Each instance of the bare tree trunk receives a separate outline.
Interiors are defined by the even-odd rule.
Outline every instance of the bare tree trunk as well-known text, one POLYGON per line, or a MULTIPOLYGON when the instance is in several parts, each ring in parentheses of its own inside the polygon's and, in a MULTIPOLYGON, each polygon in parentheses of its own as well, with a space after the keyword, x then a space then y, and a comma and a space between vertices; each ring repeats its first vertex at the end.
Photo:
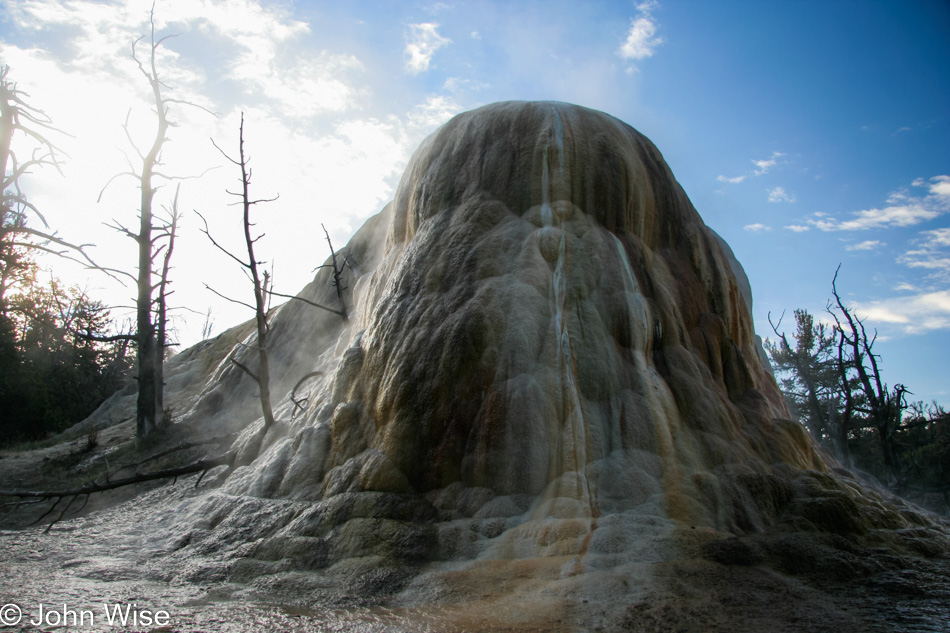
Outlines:
POLYGON ((254 251, 254 244, 257 238, 252 237, 251 232, 250 210, 253 203, 249 196, 250 173, 244 149, 244 139, 243 134, 244 118, 242 112, 240 131, 240 163, 242 178, 243 224, 249 264, 249 270, 254 288, 257 331, 257 343, 259 363, 258 382, 265 429, 275 424, 270 395, 270 370, 267 349, 267 290, 268 274, 264 273, 262 281, 254 251))
POLYGON ((153 204, 155 189, 152 184, 152 178, 169 127, 166 105, 161 93, 161 86, 156 67, 156 49, 161 44, 154 39, 154 21, 152 21, 151 47, 148 70, 143 66, 135 56, 133 43, 133 57, 150 83, 158 119, 156 133, 148 153, 142 157, 142 170, 139 175, 141 199, 139 231, 136 239, 138 244, 137 315, 138 370, 138 395, 136 411, 136 433, 139 442, 145 441, 163 422, 163 351, 158 339, 158 329, 153 319, 153 267, 155 252, 153 237, 153 204))
POLYGON ((267 202, 277 199, 251 200, 249 189, 251 178, 251 170, 248 165, 249 159, 244 150, 244 117, 242 112, 239 133, 239 152, 238 159, 232 158, 219 147, 215 145, 225 158, 240 168, 242 188, 240 193, 227 191, 228 193, 240 198, 243 211, 243 228, 247 257, 247 262, 235 255, 219 244, 211 235, 206 222, 203 231, 215 246, 245 268, 253 284, 254 298, 254 305, 226 297, 206 285, 213 292, 230 301, 244 305, 254 310, 257 329, 257 346, 258 369, 257 373, 231 355, 230 361, 243 371, 258 384, 265 431, 275 423, 270 392, 270 368, 267 347, 268 326, 267 317, 267 303, 270 292, 268 274, 259 270, 260 262, 255 258, 254 245, 261 236, 254 237, 251 232, 252 223, 249 212, 253 206, 261 202, 267 202))

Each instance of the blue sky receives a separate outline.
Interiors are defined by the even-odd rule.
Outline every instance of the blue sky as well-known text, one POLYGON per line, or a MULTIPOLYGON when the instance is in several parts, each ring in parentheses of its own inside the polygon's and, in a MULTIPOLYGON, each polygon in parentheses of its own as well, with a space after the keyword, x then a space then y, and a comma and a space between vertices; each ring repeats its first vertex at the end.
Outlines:
MULTIPOLYGON (((222 189, 235 181, 207 139, 232 147, 241 110, 247 114, 247 143, 256 164, 254 189, 263 197, 279 193, 281 200, 259 211, 263 257, 273 262, 278 290, 296 292, 326 255, 320 223, 341 243, 388 200, 413 149, 428 133, 457 112, 505 99, 557 99, 603 110, 633 125, 656 143, 704 220, 729 242, 753 283, 757 331, 769 335, 767 316, 801 307, 823 314, 835 268, 840 264, 839 290, 881 335, 877 344, 888 383, 904 382, 917 398, 950 404, 950 112, 950 5, 944 1, 846 2, 641 1, 637 2, 257 2, 253 0, 157 0, 159 33, 177 33, 158 61, 174 96, 198 103, 219 114, 180 106, 165 158, 169 171, 181 174, 211 173, 182 185, 183 206, 201 210, 220 239, 237 241, 239 227, 222 189)), ((129 148, 121 127, 128 114, 131 135, 145 145, 150 135, 148 88, 129 56, 130 42, 146 30, 150 0, 1 0, 0 63, 11 65, 11 78, 72 137, 60 137, 65 173, 37 172, 24 185, 64 238, 98 244, 94 252, 105 264, 131 268, 135 248, 102 225, 115 218, 131 225, 135 212, 134 182, 118 180, 96 201, 110 175, 123 171, 129 148)), ((175 282, 183 309, 175 320, 183 342, 193 342, 210 308, 218 331, 249 316, 206 291, 204 281, 235 297, 248 291, 241 274, 209 251, 193 214, 186 215, 175 282)), ((74 267, 54 262, 56 273, 122 305, 133 292, 74 267)))

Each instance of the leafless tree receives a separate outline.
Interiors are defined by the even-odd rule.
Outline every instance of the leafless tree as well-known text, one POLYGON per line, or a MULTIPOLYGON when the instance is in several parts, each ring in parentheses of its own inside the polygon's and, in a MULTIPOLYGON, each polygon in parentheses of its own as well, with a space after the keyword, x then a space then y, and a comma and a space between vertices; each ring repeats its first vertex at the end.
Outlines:
POLYGON ((161 80, 156 63, 156 52, 173 34, 156 39, 153 5, 150 17, 150 31, 147 59, 142 60, 137 48, 146 37, 140 37, 132 43, 132 58, 150 86, 156 119, 155 133, 146 152, 140 149, 131 136, 127 119, 123 126, 126 136, 138 159, 138 164, 112 177, 103 189, 119 177, 128 176, 135 179, 140 193, 138 228, 133 230, 114 220, 110 226, 135 241, 138 249, 137 274, 133 275, 125 271, 111 271, 131 278, 136 284, 136 324, 134 333, 114 337, 124 336, 136 343, 138 366, 138 397, 136 409, 136 437, 141 444, 164 422, 164 391, 163 363, 168 342, 167 333, 170 260, 178 227, 177 190, 173 205, 165 217, 155 214, 155 196, 160 186, 154 180, 180 180, 161 171, 161 155, 169 129, 175 124, 168 118, 171 103, 202 107, 190 102, 165 96, 163 90, 169 87, 161 80))
MULTIPOLYGON (((310 305, 339 315, 345 320, 347 316, 342 292, 345 288, 341 285, 342 267, 347 261, 339 262, 328 233, 324 230, 332 253, 333 282, 341 303, 341 309, 332 308, 301 297, 282 294, 274 291, 272 287, 273 281, 270 274, 261 268, 264 264, 255 253, 255 245, 264 235, 253 235, 254 224, 251 220, 251 208, 258 204, 275 201, 277 197, 265 199, 251 199, 250 190, 252 171, 249 165, 250 159, 245 150, 244 117, 242 112, 239 130, 238 158, 231 157, 212 140, 214 145, 226 159, 239 168, 241 173, 241 188, 239 192, 226 191, 239 199, 235 204, 241 206, 246 259, 236 255, 220 244, 211 234, 206 219, 199 213, 205 225, 202 230, 215 247, 239 264, 252 284, 254 297, 254 305, 223 295, 206 284, 209 290, 224 299, 247 307, 254 311, 256 324, 256 347, 258 366, 256 373, 246 364, 239 361, 233 352, 229 360, 255 381, 258 386, 264 422, 264 432, 275 423, 270 391, 270 365, 267 343, 269 331, 268 317, 270 298, 276 296, 304 302, 310 305)), ((290 397, 299 406, 294 396, 298 383, 290 397)), ((316 373, 310 373, 304 379, 311 377, 316 373)))
POLYGON ((338 259, 338 254, 335 250, 328 232, 323 224, 322 225, 331 255, 331 262, 317 267, 316 270, 328 267, 332 269, 332 283, 340 303, 340 308, 334 308, 311 301, 298 295, 290 295, 277 292, 272 289, 268 291, 269 295, 303 302, 314 307, 339 315, 345 321, 349 320, 343 293, 346 287, 342 285, 342 277, 344 269, 349 265, 349 255, 345 256, 342 261, 338 259))
POLYGON ((862 319, 856 316, 853 309, 845 305, 836 287, 840 265, 833 278, 832 289, 835 303, 828 306, 828 311, 834 319, 837 336, 837 365, 845 399, 845 410, 847 415, 854 413, 866 416, 869 425, 876 429, 881 443, 884 464, 896 478, 899 473, 899 460, 894 436, 901 428, 904 410, 907 406, 906 395, 910 392, 900 383, 891 388, 882 380, 879 365, 879 356, 873 352, 873 346, 877 339, 877 332, 869 336, 862 319))
POLYGON ((6 293, 29 268, 29 252, 49 253, 78 261, 87 266, 96 267, 95 263, 86 252, 83 245, 74 244, 61 238, 52 230, 43 214, 28 198, 21 187, 21 178, 35 168, 51 167, 62 173, 58 148, 50 139, 49 132, 64 133, 52 125, 51 119, 45 112, 30 105, 26 100, 29 95, 18 89, 16 83, 9 78, 9 66, 0 66, 0 189, 0 314, 6 314, 6 293), (17 131, 39 144, 28 160, 21 160, 11 147, 17 131), (31 226, 32 221, 38 221, 42 228, 31 226))
POLYGON ((201 216, 204 223, 203 232, 218 249, 242 266, 252 283, 254 296, 254 305, 226 297, 205 284, 211 291, 225 299, 243 305, 254 310, 257 329, 257 338, 256 343, 258 362, 257 372, 238 360, 233 353, 229 360, 248 375, 258 384, 265 430, 275 423, 270 394, 270 368, 267 346, 268 324, 267 319, 270 276, 268 272, 260 269, 264 262, 258 260, 254 250, 256 242, 262 238, 264 234, 252 235, 254 225, 251 221, 251 208, 260 203, 274 201, 278 197, 252 200, 250 194, 252 171, 249 165, 249 158, 245 151, 244 128, 244 117, 242 112, 239 134, 238 158, 231 157, 216 144, 214 145, 228 161, 239 167, 241 174, 241 190, 237 192, 227 191, 227 193, 240 199, 237 203, 242 207, 243 229, 247 260, 235 255, 216 241, 208 229, 207 221, 201 216))

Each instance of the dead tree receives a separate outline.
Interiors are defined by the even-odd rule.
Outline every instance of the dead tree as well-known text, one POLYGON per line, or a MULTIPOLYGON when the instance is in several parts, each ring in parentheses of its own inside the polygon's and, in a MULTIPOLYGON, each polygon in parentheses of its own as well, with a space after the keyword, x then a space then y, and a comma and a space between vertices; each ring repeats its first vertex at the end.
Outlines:
MULTIPOLYGON (((329 265, 332 269, 332 273, 333 279, 332 284, 336 291, 337 296, 341 306, 340 310, 344 319, 347 320, 347 312, 343 292, 346 288, 342 284, 342 272, 344 268, 348 263, 348 255, 344 257, 343 262, 338 264, 337 254, 333 247, 331 239, 328 232, 322 223, 321 227, 324 231, 331 254, 331 262, 329 265)), ((329 266, 325 263, 321 268, 329 266)))
POLYGON ((242 266, 252 283, 254 296, 254 305, 226 297, 208 286, 209 290, 230 301, 244 305, 254 310, 257 329, 257 347, 258 367, 257 373, 236 358, 233 353, 229 360, 254 380, 259 388, 265 431, 275 423, 270 394, 270 367, 267 349, 268 322, 267 318, 270 277, 268 273, 259 269, 264 263, 256 258, 254 248, 255 244, 263 235, 252 236, 252 224, 250 214, 252 207, 260 203, 273 201, 277 198, 251 200, 249 190, 251 181, 252 171, 249 166, 249 158, 245 152, 244 129, 244 117, 242 112, 239 133, 238 158, 234 159, 215 144, 215 146, 229 162, 239 167, 241 174, 241 192, 226 192, 240 199, 236 204, 241 205, 243 212, 243 230, 247 259, 236 256, 217 242, 212 236, 208 228, 207 221, 201 216, 205 226, 202 230, 212 243, 220 250, 242 266))
POLYGON ((153 7, 150 16, 149 54, 147 60, 140 59, 137 48, 144 36, 132 42, 132 58, 150 86, 156 119, 156 129, 148 150, 143 152, 132 139, 127 119, 123 127, 129 143, 137 155, 139 166, 113 176, 102 190, 118 177, 129 176, 136 180, 140 195, 138 228, 134 231, 115 221, 110 226, 135 241, 138 249, 137 275, 113 270, 132 279, 136 285, 136 324, 134 333, 123 335, 136 344, 138 367, 138 396, 136 408, 136 436, 139 443, 144 442, 164 421, 164 382, 163 371, 165 351, 167 345, 167 304, 170 263, 178 223, 177 192, 174 205, 167 219, 159 219, 154 210, 155 196, 159 187, 154 181, 180 179, 161 172, 161 154, 169 128, 174 125, 169 118, 169 106, 174 103, 201 107, 189 102, 164 96, 163 91, 167 86, 160 78, 156 63, 156 52, 172 35, 156 39, 153 7), (161 270, 156 269, 163 252, 161 270))
POLYGON ((342 283, 342 276, 344 268, 349 265, 349 255, 344 256, 343 261, 339 261, 331 239, 324 225, 321 223, 331 254, 331 263, 318 266, 315 270, 328 267, 332 269, 332 284, 335 289, 341 308, 334 308, 309 300, 298 295, 290 295, 277 292, 272 289, 268 291, 268 295, 299 301, 326 311, 339 315, 345 321, 349 320, 343 292, 346 288, 342 283))
MULTIPOLYGON (((202 230, 215 247, 240 265, 251 282, 254 296, 254 305, 225 296, 205 284, 209 290, 224 299, 248 307, 254 311, 256 324, 256 348, 258 363, 257 373, 231 353, 229 360, 251 378, 258 385, 264 422, 263 433, 275 423, 270 391, 270 365, 267 342, 269 331, 268 312, 270 297, 277 296, 300 301, 307 304, 340 315, 345 321, 347 317, 343 295, 344 288, 341 283, 342 266, 346 265, 346 259, 339 264, 328 233, 324 230, 331 250, 334 286, 341 304, 341 309, 335 309, 298 296, 293 296, 275 292, 272 287, 273 281, 267 271, 261 271, 264 262, 257 259, 254 246, 264 235, 252 235, 251 208, 257 204, 274 201, 278 197, 252 200, 249 192, 252 174, 249 164, 250 158, 245 151, 244 126, 244 116, 242 111, 239 133, 238 157, 234 158, 221 149, 212 139, 212 143, 227 160, 239 168, 241 173, 241 192, 226 191, 240 200, 233 204, 241 205, 243 211, 242 220, 246 259, 236 255, 220 244, 211 234, 206 219, 199 213, 205 225, 202 230)), ((304 380, 320 372, 311 372, 296 385, 291 395, 295 405, 300 406, 295 397, 296 390, 304 380)))
MULTIPOLYGON (((169 275, 171 268, 171 259, 174 249, 180 215, 178 204, 180 185, 176 189, 171 208, 167 209, 168 215, 168 220, 163 230, 168 242, 161 248, 164 248, 163 264, 158 283, 157 307, 156 311, 157 343, 160 352, 156 356, 156 362, 162 363, 169 347, 167 326, 168 322, 168 297, 173 293, 169 289, 169 275)), ((163 371, 158 367, 159 372, 163 371)))
POLYGON ((41 211, 28 199, 21 186, 21 178, 37 167, 52 167, 61 173, 58 149, 48 136, 49 132, 64 133, 52 125, 51 119, 43 111, 32 106, 26 100, 27 94, 19 90, 14 82, 9 79, 9 66, 0 66, 0 314, 6 314, 6 295, 8 290, 19 281, 19 276, 29 269, 27 252, 49 253, 77 261, 88 267, 99 268, 84 249, 86 245, 77 245, 60 238, 50 227, 41 211), (17 131, 39 144, 28 160, 20 160, 12 147, 13 138, 17 131), (31 226, 31 220, 38 220, 42 227, 31 226))
POLYGON ((877 333, 869 337, 862 319, 856 316, 853 309, 845 306, 836 287, 840 265, 833 279, 832 287, 835 304, 827 307, 834 320, 838 337, 837 348, 837 361, 839 375, 846 401, 845 408, 848 415, 852 412, 865 415, 869 426, 877 431, 881 445, 884 465, 892 474, 899 485, 899 458, 895 437, 902 424, 903 413, 907 406, 906 396, 909 392, 904 385, 898 384, 891 388, 882 380, 879 368, 879 356, 872 351, 877 338, 877 333))

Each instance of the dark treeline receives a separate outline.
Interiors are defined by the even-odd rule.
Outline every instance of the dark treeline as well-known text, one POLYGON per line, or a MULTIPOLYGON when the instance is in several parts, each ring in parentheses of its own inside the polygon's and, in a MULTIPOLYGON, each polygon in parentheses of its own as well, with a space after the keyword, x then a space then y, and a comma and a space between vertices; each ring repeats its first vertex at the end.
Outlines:
POLYGON ((950 414, 937 404, 909 400, 913 393, 903 384, 888 385, 882 380, 880 371, 881 357, 872 350, 876 337, 841 299, 833 282, 834 301, 827 306, 832 325, 817 322, 813 315, 804 310, 794 311, 795 327, 792 341, 773 324, 777 340, 765 344, 791 412, 808 430, 814 440, 832 454, 843 466, 869 473, 894 491, 920 499, 925 495, 938 495, 945 510, 950 492, 950 414))
MULTIPOLYGON (((128 341, 96 342, 83 335, 105 336, 112 331, 112 317, 103 305, 76 288, 65 288, 55 279, 40 280, 42 273, 31 264, 0 301, 0 439, 0 445, 38 439, 62 430, 84 419, 129 378, 133 356, 128 341)), ((2 260, 1 267, 10 261, 2 260)))

